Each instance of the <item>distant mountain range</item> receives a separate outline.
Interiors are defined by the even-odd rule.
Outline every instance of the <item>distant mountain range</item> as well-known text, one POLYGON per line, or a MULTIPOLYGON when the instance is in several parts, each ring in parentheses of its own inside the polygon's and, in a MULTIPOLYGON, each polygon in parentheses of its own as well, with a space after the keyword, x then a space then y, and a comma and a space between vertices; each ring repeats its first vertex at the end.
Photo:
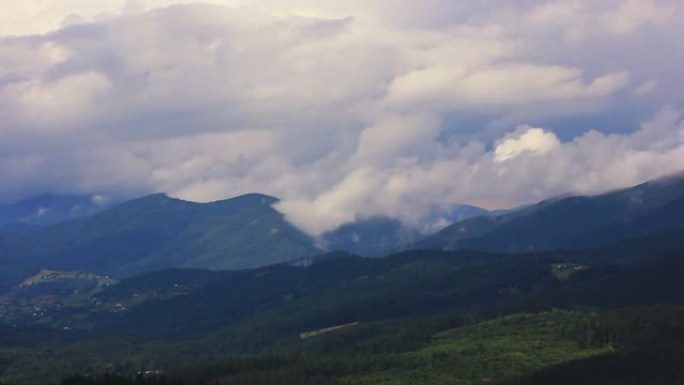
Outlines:
MULTIPOLYGON (((335 249, 363 256, 377 257, 408 249, 436 249, 445 250, 468 249, 495 252, 529 252, 590 248, 622 240, 684 228, 684 173, 630 188, 594 196, 574 196, 551 199, 510 212, 493 213, 471 206, 456 206, 441 219, 458 221, 438 232, 427 236, 416 229, 408 228, 395 219, 376 217, 345 225, 317 240, 294 227, 273 206, 279 199, 267 195, 252 194, 210 203, 194 203, 157 194, 125 202, 95 213, 48 226, 36 227, 49 222, 26 220, 0 232, 0 288, 45 269, 85 272, 116 277, 127 277, 150 271, 171 268, 193 268, 238 270, 308 259, 335 249)), ((54 220, 83 215, 100 207, 86 204, 85 197, 73 197, 60 202, 53 197, 19 203, 10 211, 5 205, 4 218, 20 218, 19 212, 29 212, 37 207, 52 207, 54 220)))
MULTIPOLYGON (((321 254, 329 250, 342 250, 365 256, 381 256, 406 247, 422 237, 419 231, 407 228, 393 218, 373 218, 346 225, 324 235, 322 244, 290 224, 283 215, 272 207, 279 199, 267 195, 252 194, 210 203, 198 203, 172 198, 164 194, 156 194, 125 202, 108 208, 94 203, 91 198, 76 196, 59 197, 47 196, 26 200, 3 208, 4 227, 0 231, 0 281, 13 281, 43 269, 76 270, 119 277, 135 275, 144 272, 168 268, 245 269, 302 259, 321 254)), ((448 215, 452 219, 464 218, 488 211, 471 206, 455 206, 448 215)))
POLYGON ((272 206, 278 199, 266 195, 252 194, 226 200, 203 204, 174 199, 161 193, 123 203, 89 217, 77 219, 4 238, 3 254, 29 264, 35 269, 81 270, 117 276, 130 276, 146 271, 175 267, 198 267, 216 269, 244 269, 288 261, 322 252, 310 237, 289 224, 272 206))
MULTIPOLYGON (((336 230, 324 234, 323 238, 327 249, 344 251, 364 256, 379 257, 403 249, 408 248, 414 243, 427 235, 432 234, 436 229, 418 229, 409 227, 403 224, 397 219, 385 217, 374 217, 342 225, 336 230)), ((433 213, 424 222, 433 223, 443 223, 450 224, 477 216, 498 214, 504 211, 491 212, 485 209, 469 205, 454 205, 447 212, 433 213)))
POLYGON ((633 238, 684 227, 684 173, 641 184, 637 186, 594 196, 571 196, 547 200, 504 215, 475 217, 455 223, 439 232, 417 243, 412 247, 431 249, 470 249, 505 252, 521 252, 584 248, 605 244, 627 238, 633 238))
POLYGON ((46 226, 91 215, 110 207, 114 203, 99 196, 79 195, 67 195, 61 196, 45 194, 25 199, 11 204, 0 204, 0 228, 15 230, 24 230, 39 226, 46 226))

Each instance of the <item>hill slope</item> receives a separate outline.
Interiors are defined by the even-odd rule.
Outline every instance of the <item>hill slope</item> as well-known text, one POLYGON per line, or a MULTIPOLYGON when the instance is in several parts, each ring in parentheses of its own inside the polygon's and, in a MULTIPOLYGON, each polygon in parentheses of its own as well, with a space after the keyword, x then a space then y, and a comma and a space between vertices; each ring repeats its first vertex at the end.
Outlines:
MULTIPOLYGON (((374 217, 342 225, 337 229, 323 235, 323 239, 329 250, 340 250, 363 256, 374 257, 384 256, 405 248, 425 236, 419 229, 408 227, 396 219, 385 217, 374 217)), ((426 223, 443 223, 450 224, 470 218, 483 215, 487 215, 495 213, 475 206, 465 205, 455 205, 445 212, 435 213, 426 219, 426 223)), ((432 234, 437 229, 430 229, 432 234)))
POLYGON ((265 195, 252 194, 226 200, 203 204, 178 200, 162 194, 156 194, 120 204, 91 217, 74 220, 5 239, 12 256, 19 256, 37 267, 64 270, 83 270, 118 276, 134 275, 141 272, 165 268, 184 267, 222 269, 250 268, 288 261, 318 253, 312 239, 285 221, 282 215, 271 206, 278 200, 265 195))
POLYGON ((684 173, 645 183, 634 187, 595 196, 573 196, 544 201, 512 213, 491 217, 477 217, 456 223, 414 245, 417 248, 457 249, 464 248, 493 251, 516 252, 579 248, 604 244, 626 238, 642 236, 658 232, 682 228, 684 213, 684 173))
MULTIPOLYGON (((243 353, 251 356, 235 360, 247 360, 259 354, 307 354, 306 360, 322 358, 323 373, 367 384, 437 383, 481 383, 482 378, 502 379, 594 353, 627 347, 634 335, 641 340, 661 329, 656 320, 667 328, 684 326, 682 310, 647 312, 638 309, 629 318, 622 312, 611 318, 619 323, 612 326, 591 310, 546 313, 499 318, 503 315, 549 309, 593 308, 600 311, 631 306, 684 303, 683 231, 641 240, 642 248, 634 248, 631 242, 586 252, 509 255, 461 251, 451 252, 415 251, 377 259, 335 255, 303 268, 284 265, 226 273, 190 270, 169 270, 126 279, 114 285, 95 287, 88 298, 72 298, 68 290, 103 278, 76 276, 77 282, 66 282, 67 274, 44 273, 26 281, 24 287, 8 297, 21 301, 32 298, 24 318, 28 324, 5 318, 3 322, 20 327, 4 338, 27 338, 30 344, 17 349, 5 344, 0 351, 4 379, 25 377, 24 383, 38 383, 38 377, 92 372, 116 362, 123 372, 163 370, 194 362, 201 364, 243 353), (48 310, 42 293, 57 277, 68 296, 48 310), (42 318, 30 319, 37 305, 46 313, 42 318), (662 245, 658 250, 648 251, 653 244, 662 245), (484 319, 492 321, 473 326, 484 319)), ((274 362, 268 356, 255 370, 261 373, 274 362)), ((231 373, 243 373, 247 368, 240 363, 231 373)), ((286 383, 255 381, 245 383, 286 383)))

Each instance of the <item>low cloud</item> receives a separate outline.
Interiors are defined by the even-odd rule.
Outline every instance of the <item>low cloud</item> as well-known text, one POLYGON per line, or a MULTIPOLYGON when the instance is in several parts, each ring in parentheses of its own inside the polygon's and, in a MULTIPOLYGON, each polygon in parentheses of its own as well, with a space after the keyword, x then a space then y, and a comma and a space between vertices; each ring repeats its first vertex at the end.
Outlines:
POLYGON ((484 205, 493 208, 505 208, 567 193, 592 194, 640 183, 650 179, 681 171, 684 164, 684 122, 680 111, 665 107, 633 133, 608 135, 592 130, 563 143, 552 133, 541 128, 523 126, 503 138, 496 147, 488 151, 482 143, 472 142, 462 145, 455 143, 448 145, 432 142, 434 156, 430 158, 415 156, 397 158, 392 168, 366 166, 350 172, 344 180, 309 200, 296 199, 286 200, 277 206, 297 225, 313 234, 320 234, 348 221, 380 215, 397 217, 406 223, 421 228, 432 228, 430 212, 444 211, 452 204, 463 202, 484 205))

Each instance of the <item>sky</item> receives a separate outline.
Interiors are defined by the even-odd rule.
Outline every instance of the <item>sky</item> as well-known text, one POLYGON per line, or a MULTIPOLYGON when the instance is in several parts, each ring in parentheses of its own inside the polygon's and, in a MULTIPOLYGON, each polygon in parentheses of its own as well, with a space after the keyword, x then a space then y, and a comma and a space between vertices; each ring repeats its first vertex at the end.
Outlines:
POLYGON ((410 0, 212 0, 205 2, 170 0, 0 0, 0 201, 9 202, 41 193, 133 197, 158 191, 192 201, 213 201, 256 191, 282 198, 277 207, 289 221, 315 236, 347 222, 380 215, 396 218, 413 227, 429 228, 437 213, 461 202, 489 208, 507 208, 563 194, 596 194, 684 170, 684 3, 680 0, 489 0, 410 0))

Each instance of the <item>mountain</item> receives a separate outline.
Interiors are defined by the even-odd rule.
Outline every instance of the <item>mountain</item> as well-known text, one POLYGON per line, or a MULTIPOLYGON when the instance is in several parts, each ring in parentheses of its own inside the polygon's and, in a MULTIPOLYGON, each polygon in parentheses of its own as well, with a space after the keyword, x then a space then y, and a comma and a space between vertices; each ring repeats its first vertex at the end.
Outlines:
POLYGON ((684 173, 644 183, 637 186, 594 196, 568 196, 549 200, 503 215, 474 217, 454 224, 412 246, 417 248, 459 249, 464 248, 493 251, 512 252, 581 248, 601 245, 627 238, 635 237, 682 228, 684 224, 684 173))
MULTIPOLYGON (((374 257, 384 256, 402 249, 426 236, 426 230, 431 233, 432 229, 423 229, 411 228, 392 218, 378 216, 342 225, 338 229, 324 234, 323 239, 327 249, 332 250, 340 250, 363 256, 374 257)), ((473 217, 493 213, 485 209, 469 205, 455 205, 445 212, 435 212, 428 216, 425 222, 438 225, 442 223, 450 224, 473 217)))
MULTIPOLYGON (((89 216, 49 226, 34 227, 30 224, 11 225, 0 231, 0 287, 5 287, 44 269, 60 271, 80 271, 116 277, 132 276, 144 272, 170 268, 245 269, 306 259, 328 250, 340 250, 363 256, 382 256, 407 247, 429 249, 471 249, 496 252, 527 252, 594 247, 628 238, 634 238, 681 228, 684 209, 684 173, 630 188, 595 196, 575 196, 556 198, 499 215, 480 215, 457 222, 417 243, 412 243, 422 235, 418 230, 409 229, 394 219, 376 217, 345 225, 323 236, 325 250, 318 247, 316 241, 293 226, 273 206, 278 199, 257 193, 210 203, 189 202, 157 194, 126 202, 89 216)), ((470 206, 456 206, 440 219, 460 218, 488 211, 470 206)), ((22 207, 35 207, 51 201, 45 198, 22 207)))
MULTIPOLYGON (((0 232, 0 269, 23 267, 25 276, 0 295, 0 380, 4 383, 29 384, 235 384, 432 384, 437 383, 498 384, 597 383, 605 384, 632 383, 664 384, 682 383, 680 365, 684 352, 684 229, 681 225, 684 202, 684 182, 677 176, 598 196, 556 198, 506 214, 473 218, 460 222, 458 247, 466 243, 507 248, 516 237, 538 248, 550 245, 556 250, 512 253, 465 250, 411 250, 380 258, 364 258, 339 251, 321 256, 311 239, 286 223, 282 215, 272 208, 277 199, 257 194, 204 204, 183 201, 159 194, 127 202, 92 216, 30 231, 0 232), (257 265, 282 262, 252 269, 217 271, 171 267, 253 263, 257 265), (303 250, 307 258, 279 258, 303 250)), ((391 223, 376 220, 365 231, 382 240, 391 223)))
POLYGON ((90 217, 73 220, 27 233, 4 237, 5 253, 33 265, 35 269, 78 270, 113 276, 128 276, 151 270, 180 267, 219 269, 234 269, 251 268, 298 259, 319 253, 312 239, 288 223, 272 206, 278 199, 266 195, 250 194, 231 199, 208 203, 197 203, 171 198, 163 194, 156 194, 120 204, 90 217))
MULTIPOLYGON (((486 306, 512 294, 505 289, 516 287, 533 290, 533 285, 557 285, 551 270, 552 263, 563 261, 548 256, 495 254, 462 251, 448 252, 419 251, 399 254, 384 258, 370 259, 351 255, 323 259, 305 267, 279 265, 221 274, 189 270, 165 270, 125 279, 119 283, 92 294, 90 302, 96 305, 53 312, 45 315, 53 325, 79 330, 91 327, 116 333, 179 337, 201 335, 231 324, 249 324, 255 322, 254 317, 259 317, 262 322, 291 324, 294 332, 359 321, 365 321, 437 311, 452 307, 465 308, 486 306), (186 287, 184 295, 164 295, 175 287, 186 287)), ((19 284, 18 288, 26 288, 26 282, 35 282, 46 274, 40 273, 19 284)), ((22 292, 16 288, 9 293, 22 292)))
POLYGON ((45 194, 25 199, 11 204, 6 204, 0 205, 0 228, 20 229, 24 230, 37 226, 47 226, 73 219, 88 216, 103 210, 111 205, 108 201, 100 199, 96 196, 74 195, 57 196, 55 195, 45 194))
POLYGON ((471 205, 459 204, 451 207, 447 212, 442 215, 443 219, 450 223, 453 223, 461 221, 474 217, 485 215, 501 215, 521 209, 519 208, 488 210, 483 208, 471 205))
MULTIPOLYGON (((310 258, 327 250, 340 250, 363 256, 382 256, 403 248, 423 236, 418 230, 408 228, 395 219, 377 217, 345 225, 324 236, 325 250, 319 248, 314 240, 287 222, 282 215, 272 207, 278 200, 263 194, 250 194, 235 198, 208 203, 197 203, 171 198, 163 194, 155 194, 119 204, 91 215, 48 226, 38 226, 36 221, 9 224, 0 229, 0 289, 9 287, 19 281, 44 269, 60 271, 80 271, 117 277, 131 276, 144 272, 169 268, 244 269, 310 258)), ((12 207, 26 210, 49 206, 54 208, 44 212, 66 213, 57 209, 71 207, 71 215, 88 213, 81 197, 59 199, 47 196, 40 199, 27 200, 12 207)), ((487 211, 471 206, 455 206, 447 213, 450 218, 461 218, 487 211)))
POLYGON ((370 219, 360 220, 355 222, 342 225, 338 229, 324 234, 323 238, 327 249, 345 251, 364 256, 374 257, 383 256, 388 254, 414 242, 420 238, 420 234, 417 230, 406 227, 399 220, 385 217, 375 217, 370 219))

